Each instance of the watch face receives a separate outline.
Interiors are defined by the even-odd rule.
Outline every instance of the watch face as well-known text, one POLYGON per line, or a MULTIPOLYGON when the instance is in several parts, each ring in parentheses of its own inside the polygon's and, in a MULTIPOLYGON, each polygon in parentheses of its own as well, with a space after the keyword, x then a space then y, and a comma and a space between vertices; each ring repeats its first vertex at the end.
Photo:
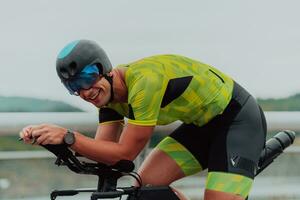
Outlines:
POLYGON ((68 145, 72 145, 75 141, 74 133, 69 131, 68 131, 64 138, 64 142, 68 145))

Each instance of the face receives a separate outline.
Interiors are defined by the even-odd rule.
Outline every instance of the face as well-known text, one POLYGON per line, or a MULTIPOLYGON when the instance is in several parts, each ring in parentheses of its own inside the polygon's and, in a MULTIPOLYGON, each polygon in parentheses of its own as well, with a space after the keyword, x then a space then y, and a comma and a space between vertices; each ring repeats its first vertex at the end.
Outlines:
POLYGON ((111 86, 109 82, 102 76, 92 85, 92 87, 88 89, 81 89, 80 92, 80 97, 84 100, 91 103, 97 107, 99 108, 105 105, 109 102, 111 94, 111 86))

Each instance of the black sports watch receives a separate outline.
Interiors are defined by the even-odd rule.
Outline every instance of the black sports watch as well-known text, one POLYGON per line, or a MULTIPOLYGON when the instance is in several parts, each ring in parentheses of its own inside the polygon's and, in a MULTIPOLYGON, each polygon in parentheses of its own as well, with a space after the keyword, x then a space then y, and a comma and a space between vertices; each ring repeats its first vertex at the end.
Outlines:
POLYGON ((66 145, 69 146, 73 145, 75 142, 75 137, 74 132, 68 129, 66 134, 64 136, 63 140, 66 145))

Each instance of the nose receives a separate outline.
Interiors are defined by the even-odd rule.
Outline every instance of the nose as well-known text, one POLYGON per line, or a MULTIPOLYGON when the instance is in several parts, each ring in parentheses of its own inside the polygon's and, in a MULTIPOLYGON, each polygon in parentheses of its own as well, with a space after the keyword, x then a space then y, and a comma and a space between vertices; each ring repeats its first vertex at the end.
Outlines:
POLYGON ((91 88, 89 89, 81 89, 79 92, 79 96, 84 99, 88 99, 86 98, 89 97, 90 92, 91 88))

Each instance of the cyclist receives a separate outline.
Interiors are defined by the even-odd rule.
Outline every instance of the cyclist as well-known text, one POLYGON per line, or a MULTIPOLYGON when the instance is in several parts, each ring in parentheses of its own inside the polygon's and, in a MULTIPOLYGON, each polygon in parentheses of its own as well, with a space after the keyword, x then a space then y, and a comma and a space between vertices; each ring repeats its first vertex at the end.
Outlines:
MULTIPOLYGON (((139 170, 144 184, 159 185, 168 185, 177 180, 208 168, 208 174, 204 197, 205 200, 244 200, 250 191, 259 157, 265 143, 266 122, 262 111, 253 97, 230 77, 211 66, 189 58, 177 55, 160 55, 149 57, 124 65, 113 68, 104 50, 93 41, 85 40, 79 40, 70 43, 63 48, 57 58, 56 67, 57 73, 63 84, 71 94, 80 96, 84 100, 91 103, 99 108, 99 125, 94 139, 87 137, 76 131, 72 131, 65 128, 49 124, 29 125, 22 130, 21 135, 26 143, 31 142, 34 137, 36 144, 56 144, 65 143, 73 150, 93 160, 111 164, 123 159, 134 160, 149 140, 156 125, 164 125, 179 120, 184 123, 159 143, 146 159, 139 170), (124 117, 128 118, 128 122, 124 125, 124 117)), ((182 194, 174 189, 180 199, 186 199, 182 194)))

